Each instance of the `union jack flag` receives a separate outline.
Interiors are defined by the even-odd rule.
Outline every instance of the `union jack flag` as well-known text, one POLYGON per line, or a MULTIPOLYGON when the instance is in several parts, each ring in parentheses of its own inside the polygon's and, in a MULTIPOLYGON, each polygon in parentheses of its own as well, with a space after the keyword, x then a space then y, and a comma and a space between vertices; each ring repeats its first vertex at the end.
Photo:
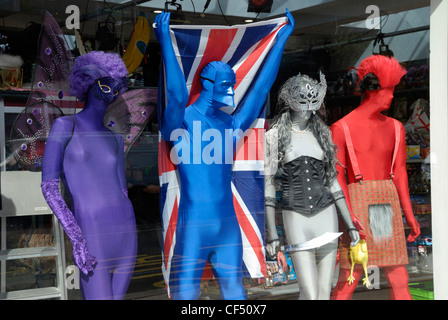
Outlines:
MULTIPOLYGON (((225 26, 196 26, 170 25, 170 31, 175 53, 184 75, 189 95, 188 107, 196 100, 201 91, 200 74, 205 65, 212 61, 224 61, 232 67, 236 74, 237 83, 234 88, 235 109, 221 109, 225 112, 233 114, 243 107, 246 96, 250 92, 253 81, 274 44, 277 33, 286 23, 287 18, 279 18, 245 25, 225 26)), ((246 274, 254 278, 264 277, 266 273, 264 239, 265 227, 263 157, 263 150, 265 123, 265 107, 245 135, 246 136, 237 147, 233 167, 232 189, 234 198, 234 205, 240 226, 243 242, 243 258, 246 274)), ((170 160, 169 143, 160 138, 159 143, 159 177, 161 189, 160 203, 163 227, 162 270, 169 294, 169 279, 172 259, 176 242, 176 226, 178 209, 181 193, 176 166, 170 160)), ((165 97, 163 72, 159 86, 159 117, 163 114, 165 97)))

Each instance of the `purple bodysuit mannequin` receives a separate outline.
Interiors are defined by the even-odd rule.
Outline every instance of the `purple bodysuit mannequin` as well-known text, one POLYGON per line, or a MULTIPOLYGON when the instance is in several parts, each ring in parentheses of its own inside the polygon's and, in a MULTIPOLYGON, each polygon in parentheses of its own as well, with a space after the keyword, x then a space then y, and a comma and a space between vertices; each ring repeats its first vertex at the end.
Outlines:
POLYGON ((117 55, 93 52, 78 58, 72 71, 77 75, 71 79, 71 87, 79 91, 81 84, 85 85, 82 95, 76 94, 81 101, 85 101, 83 110, 72 116, 66 116, 56 119, 51 129, 45 149, 42 171, 42 191, 49 205, 59 220, 73 246, 73 254, 75 262, 81 271, 81 288, 84 299, 123 299, 128 288, 134 267, 137 251, 137 239, 135 218, 132 205, 127 196, 125 172, 123 140, 121 136, 107 129, 102 123, 106 109, 126 87, 126 73, 120 63, 121 59, 117 55), (59 190, 59 178, 70 196, 71 208, 67 206, 59 190), (114 61, 119 67, 113 66, 114 61))

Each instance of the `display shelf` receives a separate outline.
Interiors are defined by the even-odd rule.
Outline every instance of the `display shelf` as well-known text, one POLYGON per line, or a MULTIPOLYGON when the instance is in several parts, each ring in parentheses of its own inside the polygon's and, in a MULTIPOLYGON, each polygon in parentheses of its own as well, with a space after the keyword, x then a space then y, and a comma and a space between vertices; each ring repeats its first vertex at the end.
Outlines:
POLYGON ((23 259, 40 257, 57 256, 58 252, 55 247, 34 247, 32 248, 20 248, 14 249, 0 250, 0 260, 8 260, 23 259))
POLYGON ((47 288, 41 288, 22 290, 13 291, 4 293, 0 293, 0 300, 37 300, 57 298, 61 298, 62 294, 60 289, 56 287, 49 287, 47 288))
POLYGON ((40 189, 41 172, 19 171, 2 171, 0 173, 2 196, 2 206, 0 210, 1 230, 0 245, 0 300, 8 299, 24 299, 28 300, 58 298, 59 299, 66 299, 67 294, 65 280, 65 261, 64 232, 57 219, 48 207, 40 189), (14 290, 8 289, 7 262, 10 261, 35 258, 40 259, 46 257, 55 257, 55 281, 51 286, 39 288, 34 288, 19 290, 14 290), (21 247, 8 248, 7 233, 7 220, 12 218, 35 217, 41 215, 51 215, 51 220, 53 240, 51 246, 21 247))

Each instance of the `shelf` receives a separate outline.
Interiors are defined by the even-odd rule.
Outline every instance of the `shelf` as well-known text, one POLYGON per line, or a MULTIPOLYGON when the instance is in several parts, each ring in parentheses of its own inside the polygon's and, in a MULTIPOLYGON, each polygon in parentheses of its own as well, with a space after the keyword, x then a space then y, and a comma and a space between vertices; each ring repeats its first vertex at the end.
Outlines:
POLYGON ((32 248, 22 248, 14 249, 0 250, 0 260, 10 260, 30 258, 50 256, 57 256, 58 253, 56 247, 34 247, 32 248))
POLYGON ((40 299, 61 298, 61 292, 58 288, 54 287, 49 287, 47 288, 41 288, 22 290, 12 291, 4 293, 0 293, 0 300, 36 300, 40 299))

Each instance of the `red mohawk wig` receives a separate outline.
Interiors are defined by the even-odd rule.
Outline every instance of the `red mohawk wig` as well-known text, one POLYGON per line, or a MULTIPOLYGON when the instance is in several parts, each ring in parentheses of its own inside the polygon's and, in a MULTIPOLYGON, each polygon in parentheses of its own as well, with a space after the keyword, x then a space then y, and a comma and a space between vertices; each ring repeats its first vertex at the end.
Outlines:
POLYGON ((382 55, 371 55, 371 56, 363 60, 360 64, 357 70, 358 76, 358 85, 368 73, 373 73, 378 79, 380 88, 395 87, 399 83, 401 78, 406 74, 406 71, 399 63, 395 58, 382 55))

